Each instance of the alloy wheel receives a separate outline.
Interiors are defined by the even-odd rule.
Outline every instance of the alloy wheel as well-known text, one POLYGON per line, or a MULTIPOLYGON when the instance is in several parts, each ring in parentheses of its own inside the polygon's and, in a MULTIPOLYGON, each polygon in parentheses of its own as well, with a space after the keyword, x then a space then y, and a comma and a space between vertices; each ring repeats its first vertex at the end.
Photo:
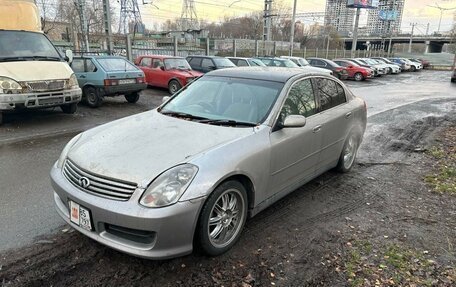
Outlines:
POLYGON ((350 137, 344 151, 343 158, 343 162, 344 168, 349 169, 352 165, 356 156, 357 149, 355 137, 351 136, 350 137))

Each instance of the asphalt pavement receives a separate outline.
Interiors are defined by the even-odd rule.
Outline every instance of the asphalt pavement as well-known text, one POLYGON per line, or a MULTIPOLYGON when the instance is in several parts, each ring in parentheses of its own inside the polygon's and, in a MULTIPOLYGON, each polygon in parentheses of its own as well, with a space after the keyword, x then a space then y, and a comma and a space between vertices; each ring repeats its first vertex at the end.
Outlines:
MULTIPOLYGON (((63 227, 63 222, 56 213, 53 206, 52 190, 49 179, 49 170, 58 157, 66 142, 76 133, 125 116, 150 110, 161 103, 163 96, 169 95, 163 90, 150 89, 143 92, 140 101, 136 104, 129 104, 121 97, 106 100, 101 108, 93 109, 81 105, 76 115, 65 115, 57 109, 7 115, 5 124, 0 127, 0 226, 2 231, 0 235, 0 252, 8 249, 21 247, 34 241, 41 236, 63 227)), ((449 72, 423 71, 421 72, 387 76, 360 83, 354 82, 346 82, 354 94, 365 99, 368 106, 369 121, 375 122, 376 126, 370 125, 367 132, 377 132, 382 125, 382 118, 396 117, 398 122, 410 120, 410 114, 418 119, 428 114, 448 113, 448 106, 444 103, 456 100, 456 85, 449 83, 449 72), (396 111, 399 106, 402 112, 409 111, 409 117, 402 117, 396 111)))

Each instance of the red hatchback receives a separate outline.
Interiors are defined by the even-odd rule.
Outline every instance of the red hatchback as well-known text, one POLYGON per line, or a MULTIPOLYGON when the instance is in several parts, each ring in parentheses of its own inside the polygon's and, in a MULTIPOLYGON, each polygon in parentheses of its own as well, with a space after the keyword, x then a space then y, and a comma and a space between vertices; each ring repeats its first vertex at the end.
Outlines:
POLYGON ((183 87, 195 79, 203 75, 202 73, 192 70, 185 58, 159 55, 153 55, 149 56, 140 56, 135 60, 135 64, 145 73, 146 84, 157 87, 168 88, 170 94, 174 94, 183 87))
POLYGON ((349 79, 353 79, 357 81, 362 81, 366 79, 373 78, 374 76, 374 71, 368 68, 362 67, 355 63, 351 61, 340 59, 335 59, 334 62, 343 67, 345 67, 348 73, 348 77, 349 79))

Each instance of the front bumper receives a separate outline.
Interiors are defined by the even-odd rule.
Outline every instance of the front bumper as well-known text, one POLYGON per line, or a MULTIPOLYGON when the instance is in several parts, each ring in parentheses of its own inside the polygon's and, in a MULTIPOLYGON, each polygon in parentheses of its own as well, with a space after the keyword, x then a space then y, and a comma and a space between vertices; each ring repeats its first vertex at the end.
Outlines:
POLYGON ((64 90, 52 92, 31 93, 25 94, 0 94, 0 111, 6 111, 24 108, 30 109, 39 108, 45 108, 59 106, 67 104, 77 103, 81 101, 82 93, 81 88, 69 90, 64 90))
POLYGON ((101 95, 106 96, 121 94, 128 94, 136 92, 139 92, 147 88, 147 84, 145 83, 143 84, 130 84, 111 86, 107 86, 100 88, 101 95))
POLYGON ((137 189, 129 201, 117 201, 95 196, 78 189, 63 176, 62 171, 55 164, 51 171, 51 182, 54 189, 54 201, 57 212, 62 218, 76 230, 101 243, 117 250, 136 256, 151 259, 164 259, 176 257, 191 253, 193 249, 193 238, 200 210, 206 198, 201 198, 189 201, 179 202, 171 206, 160 208, 150 208, 142 207, 139 203, 143 190, 137 189), (89 231, 78 226, 70 221, 69 210, 69 200, 73 201, 90 210, 93 230, 89 231))

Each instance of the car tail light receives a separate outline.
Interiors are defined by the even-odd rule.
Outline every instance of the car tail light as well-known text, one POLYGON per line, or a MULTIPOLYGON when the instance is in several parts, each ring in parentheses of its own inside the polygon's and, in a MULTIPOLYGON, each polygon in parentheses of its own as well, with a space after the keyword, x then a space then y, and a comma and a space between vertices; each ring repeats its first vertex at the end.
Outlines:
POLYGON ((117 86, 119 83, 119 81, 115 79, 105 79, 104 82, 104 86, 117 86))
POLYGON ((145 83, 145 81, 144 77, 140 77, 136 79, 137 83, 141 84, 144 83, 145 83))

